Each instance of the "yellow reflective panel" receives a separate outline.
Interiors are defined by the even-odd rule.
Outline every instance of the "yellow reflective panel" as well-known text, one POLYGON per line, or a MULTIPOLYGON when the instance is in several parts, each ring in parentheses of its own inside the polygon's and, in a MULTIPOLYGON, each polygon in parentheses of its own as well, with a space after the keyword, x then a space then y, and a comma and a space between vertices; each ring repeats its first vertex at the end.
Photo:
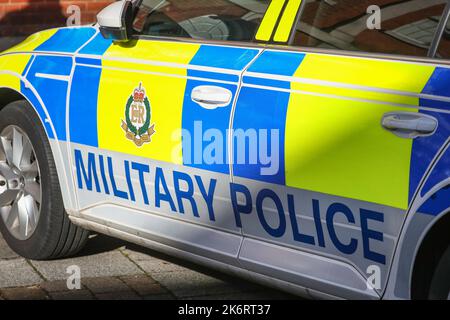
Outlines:
MULTIPOLYGON (((409 181, 412 140, 399 138, 381 127, 381 119, 385 113, 395 111, 417 112, 418 108, 409 108, 380 103, 372 100, 395 103, 405 103, 418 106, 419 98, 400 95, 391 95, 362 90, 343 89, 334 87, 329 83, 323 86, 294 83, 290 84, 292 89, 302 91, 292 93, 290 98, 287 117, 285 150, 286 156, 286 182, 288 186, 349 198, 366 201, 407 210, 408 203, 409 181), (350 96, 356 100, 346 99, 350 96)), ((302 63, 295 75, 297 77, 396 90, 412 93, 420 93, 426 84, 435 67, 376 60, 308 55, 302 63)))
POLYGON ((422 65, 418 64, 385 60, 380 60, 365 58, 359 58, 314 54, 307 54, 305 58, 296 72, 294 76, 305 78, 349 84, 377 88, 388 89, 413 93, 420 93, 423 89, 434 70, 433 66, 422 65))
POLYGON ((346 88, 336 87, 331 84, 321 85, 317 84, 313 84, 297 83, 295 86, 297 90, 305 91, 313 93, 331 95, 343 98, 352 99, 356 99, 369 100, 375 102, 386 102, 398 104, 402 104, 414 106, 418 106, 418 98, 416 97, 399 94, 378 92, 367 89, 359 88, 346 88))
POLYGON ((40 32, 36 33, 32 35, 26 39, 21 43, 1 53, 20 52, 29 52, 33 51, 39 46, 45 42, 53 36, 58 30, 59 29, 49 29, 51 30, 47 30, 40 32))
POLYGON ((273 33, 277 22, 282 10, 286 0, 272 0, 260 26, 256 35, 256 40, 263 41, 269 41, 271 36, 273 33))
POLYGON ((279 42, 287 42, 289 39, 289 37, 299 9, 302 2, 302 0, 289 0, 285 10, 284 11, 283 16, 279 24, 278 28, 274 37, 274 41, 279 42))
POLYGON ((182 164, 182 158, 179 152, 181 144, 182 111, 187 78, 187 66, 201 46, 194 44, 163 42, 141 40, 131 46, 113 45, 105 54, 106 60, 103 61, 103 67, 99 90, 98 113, 98 124, 99 148, 105 149, 177 164, 182 164), (151 112, 151 125, 155 125, 155 132, 151 137, 151 142, 138 147, 132 140, 127 139, 126 133, 122 127, 122 121, 126 121, 125 114, 127 102, 134 91, 141 83, 150 102, 151 112))
POLYGON ((13 89, 19 92, 21 88, 20 81, 20 77, 23 73, 26 66, 32 55, 26 54, 12 54, 10 55, 0 56, 0 87, 4 87, 13 89), (7 74, 9 72, 15 72, 18 76, 7 74))

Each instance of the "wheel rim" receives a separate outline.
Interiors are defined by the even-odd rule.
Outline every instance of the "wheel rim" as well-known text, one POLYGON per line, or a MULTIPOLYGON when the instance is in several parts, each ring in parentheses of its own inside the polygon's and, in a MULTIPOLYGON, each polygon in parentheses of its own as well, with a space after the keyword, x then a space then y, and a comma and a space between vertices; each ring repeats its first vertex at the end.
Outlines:
POLYGON ((9 232, 16 238, 20 240, 27 240, 32 236, 36 229, 39 220, 42 197, 41 198, 42 191, 39 167, 34 149, 28 136, 17 126, 7 126, 0 134, 0 214, 5 225, 9 232))

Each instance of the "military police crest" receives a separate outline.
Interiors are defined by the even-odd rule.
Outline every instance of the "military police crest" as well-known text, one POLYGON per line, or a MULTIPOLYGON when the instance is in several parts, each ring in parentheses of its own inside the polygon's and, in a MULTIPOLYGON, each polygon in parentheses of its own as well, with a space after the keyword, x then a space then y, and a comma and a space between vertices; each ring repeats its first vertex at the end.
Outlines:
POLYGON ((151 109, 150 102, 142 85, 141 82, 129 98, 126 105, 125 112, 125 121, 122 119, 122 128, 126 134, 126 138, 134 142, 136 146, 140 147, 147 143, 151 143, 151 138, 155 133, 155 124, 151 125, 151 109))

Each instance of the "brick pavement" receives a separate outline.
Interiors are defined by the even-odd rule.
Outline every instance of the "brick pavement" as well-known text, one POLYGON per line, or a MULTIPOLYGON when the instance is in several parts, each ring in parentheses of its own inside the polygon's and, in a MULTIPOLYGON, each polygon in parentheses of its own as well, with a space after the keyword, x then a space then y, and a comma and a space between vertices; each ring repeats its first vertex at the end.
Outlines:
POLYGON ((192 264, 125 242, 100 235, 95 237, 89 241, 85 249, 75 258, 52 261, 32 261, 21 258, 9 249, 0 236, 0 300, 20 300, 24 299, 39 300, 101 300, 105 299, 121 300, 196 299, 241 300, 264 299, 295 299, 296 297, 229 276, 192 264), (67 285, 67 266, 78 265, 81 271, 81 288, 77 290, 68 290, 67 285))

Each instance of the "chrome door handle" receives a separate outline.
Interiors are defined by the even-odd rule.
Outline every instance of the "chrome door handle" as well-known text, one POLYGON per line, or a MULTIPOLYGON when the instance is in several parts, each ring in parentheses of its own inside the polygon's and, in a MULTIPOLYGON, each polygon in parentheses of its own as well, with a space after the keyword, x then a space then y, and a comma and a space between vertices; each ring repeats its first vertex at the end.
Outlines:
POLYGON ((390 113, 387 113, 383 116, 382 121, 382 125, 385 129, 390 131, 396 135, 403 138, 414 138, 422 136, 428 136, 434 134, 438 127, 438 120, 434 117, 418 113, 406 112, 394 112, 390 113))
POLYGON ((232 92, 229 90, 221 87, 213 86, 199 86, 194 88, 191 94, 191 99, 202 107, 211 110, 216 109, 220 107, 225 107, 229 105, 232 99, 232 92))

